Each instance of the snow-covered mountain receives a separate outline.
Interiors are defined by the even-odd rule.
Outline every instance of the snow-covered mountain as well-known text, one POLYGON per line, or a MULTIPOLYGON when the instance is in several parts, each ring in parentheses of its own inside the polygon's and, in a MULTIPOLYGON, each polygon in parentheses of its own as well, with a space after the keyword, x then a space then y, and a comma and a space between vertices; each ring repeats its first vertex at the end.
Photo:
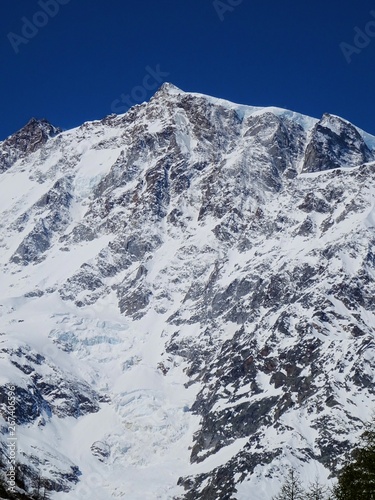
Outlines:
POLYGON ((0 143, 1 276, 0 317, 1 470, 6 471, 8 429, 6 407, 7 386, 14 385, 17 402, 18 485, 28 492, 46 489, 52 499, 95 499, 268 500, 278 491, 287 464, 298 466, 306 483, 317 475, 323 483, 333 478, 375 407, 375 286, 375 139, 339 117, 327 114, 318 120, 282 109, 242 106, 199 94, 187 93, 165 83, 150 101, 128 111, 63 132, 45 121, 32 120, 20 131, 0 143))

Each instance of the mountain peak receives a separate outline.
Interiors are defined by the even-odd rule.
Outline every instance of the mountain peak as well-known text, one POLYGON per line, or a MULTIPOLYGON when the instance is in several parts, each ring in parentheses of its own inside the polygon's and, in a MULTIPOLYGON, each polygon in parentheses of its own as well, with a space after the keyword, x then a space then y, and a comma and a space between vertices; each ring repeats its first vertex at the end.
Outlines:
POLYGON ((39 129, 43 130, 51 137, 55 136, 56 135, 62 131, 59 127, 55 127, 50 121, 45 118, 37 119, 39 118, 32 117, 26 124, 25 126, 20 129, 20 131, 16 132, 16 134, 22 131, 23 130, 31 130, 31 129, 35 130, 39 129))
POLYGON ((0 173, 8 169, 20 158, 22 158, 34 152, 39 149, 50 139, 62 132, 62 130, 54 126, 45 118, 39 119, 33 117, 19 130, 8 137, 2 144, 2 149, 0 159, 0 173))
POLYGON ((162 84, 158 92, 161 92, 167 94, 173 95, 185 93, 181 89, 171 83, 167 82, 166 82, 162 84))
MULTIPOLYGON (((375 163, 365 163, 370 154, 354 127, 329 115, 317 120, 281 108, 244 106, 201 94, 187 93, 165 83, 150 102, 136 107, 127 115, 90 122, 50 140, 56 129, 46 120, 33 119, 0 146, 0 182, 1 249, 0 256, 0 395, 6 397, 12 385, 15 393, 17 434, 23 452, 16 458, 28 499, 42 483, 53 498, 82 498, 90 494, 97 500, 113 497, 194 499, 233 498, 260 500, 273 497, 287 463, 299 468, 307 482, 317 471, 323 483, 336 474, 375 406, 374 287, 375 163)), ((7 434, 0 432, 0 489, 5 482, 3 458, 7 449, 7 434)), ((0 425, 6 430, 5 405, 0 405, 0 425)))

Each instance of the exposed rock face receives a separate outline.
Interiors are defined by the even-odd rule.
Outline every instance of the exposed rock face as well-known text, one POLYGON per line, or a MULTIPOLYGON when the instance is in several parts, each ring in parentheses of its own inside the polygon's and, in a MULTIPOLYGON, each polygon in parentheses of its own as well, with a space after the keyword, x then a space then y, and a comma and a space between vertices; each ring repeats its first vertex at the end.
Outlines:
MULTIPOLYGON (((62 417, 71 416, 76 418, 85 414, 99 411, 98 397, 90 387, 73 379, 66 373, 62 373, 57 366, 49 365, 46 359, 39 354, 30 352, 30 349, 21 347, 16 350, 2 348, 0 352, 9 359, 12 365, 27 376, 28 383, 25 387, 15 386, 16 405, 15 424, 20 425, 33 422, 39 417, 56 415, 62 417)), ((0 390, 0 398, 5 401, 5 389, 4 385, 0 390)))
POLYGON ((0 143, 0 173, 5 171, 8 169, 18 160, 26 157, 43 147, 49 139, 61 133, 61 129, 54 127, 45 119, 39 120, 32 118, 22 129, 10 136, 4 141, 0 143))
POLYGON ((317 172, 341 167, 354 166, 358 166, 373 159, 373 154, 358 131, 354 126, 340 118, 327 114, 325 114, 321 120, 314 126, 309 144, 306 151, 303 169, 304 172, 317 172))
POLYGON ((91 494, 93 471, 102 471, 94 481, 98 500, 129 494, 148 496, 141 470, 155 475, 154 498, 261 500, 272 496, 284 465, 291 462, 310 474, 335 475, 374 407, 375 312, 374 285, 375 268, 374 231, 375 140, 340 118, 325 114, 320 121, 277 108, 251 108, 200 95, 185 93, 169 84, 162 87, 148 103, 64 133, 34 123, 0 144, 0 154, 13 158, 0 175, 0 190, 4 197, 1 222, 2 270, 7 289, 0 297, 1 328, 5 333, 0 355, 7 376, 0 386, 4 400, 6 384, 13 383, 18 404, 17 423, 26 440, 32 434, 40 443, 34 462, 42 468, 47 453, 65 443, 53 461, 57 470, 75 468, 70 482, 56 478, 54 490, 74 487, 78 499, 91 494), (81 452, 66 438, 68 434, 83 440, 81 452), (22 190, 13 188, 22 179, 22 190))

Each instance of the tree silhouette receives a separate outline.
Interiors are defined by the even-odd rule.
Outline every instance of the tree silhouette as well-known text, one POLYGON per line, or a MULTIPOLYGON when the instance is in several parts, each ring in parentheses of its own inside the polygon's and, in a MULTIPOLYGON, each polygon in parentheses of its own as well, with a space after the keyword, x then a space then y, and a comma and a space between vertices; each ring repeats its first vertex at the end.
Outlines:
POLYGON ((314 482, 310 484, 309 490, 306 493, 306 497, 305 495, 306 500, 330 500, 328 488, 320 483, 318 478, 316 478, 314 482))
POLYGON ((287 478, 282 486, 279 494, 273 497, 273 500, 306 500, 306 494, 303 488, 298 472, 294 468, 290 468, 288 472, 287 478))
POLYGON ((343 468, 339 476, 337 485, 334 490, 335 496, 337 500, 375 500, 375 431, 369 427, 362 436, 363 446, 357 449, 353 453, 353 460, 343 468))

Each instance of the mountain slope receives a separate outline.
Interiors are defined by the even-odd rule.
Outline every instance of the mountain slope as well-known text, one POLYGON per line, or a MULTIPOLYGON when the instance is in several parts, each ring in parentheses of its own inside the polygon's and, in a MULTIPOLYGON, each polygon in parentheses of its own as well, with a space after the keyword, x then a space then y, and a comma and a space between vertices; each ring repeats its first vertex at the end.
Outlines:
MULTIPOLYGON (((44 122, 41 140, 37 125, 38 148, 27 138, 19 154, 17 134, 0 144, 3 166, 0 182, 2 288, 0 295, 1 385, 4 401, 6 383, 16 386, 18 454, 25 489, 30 492, 39 476, 55 498, 106 498, 264 499, 276 492, 286 463, 298 464, 305 479, 334 475, 374 408, 374 203, 375 139, 340 118, 328 114, 317 120, 282 109, 241 106, 198 94, 186 93, 166 83, 148 103, 64 133, 44 122)), ((3 451, 6 443, 6 412, 2 409, 3 451)))

